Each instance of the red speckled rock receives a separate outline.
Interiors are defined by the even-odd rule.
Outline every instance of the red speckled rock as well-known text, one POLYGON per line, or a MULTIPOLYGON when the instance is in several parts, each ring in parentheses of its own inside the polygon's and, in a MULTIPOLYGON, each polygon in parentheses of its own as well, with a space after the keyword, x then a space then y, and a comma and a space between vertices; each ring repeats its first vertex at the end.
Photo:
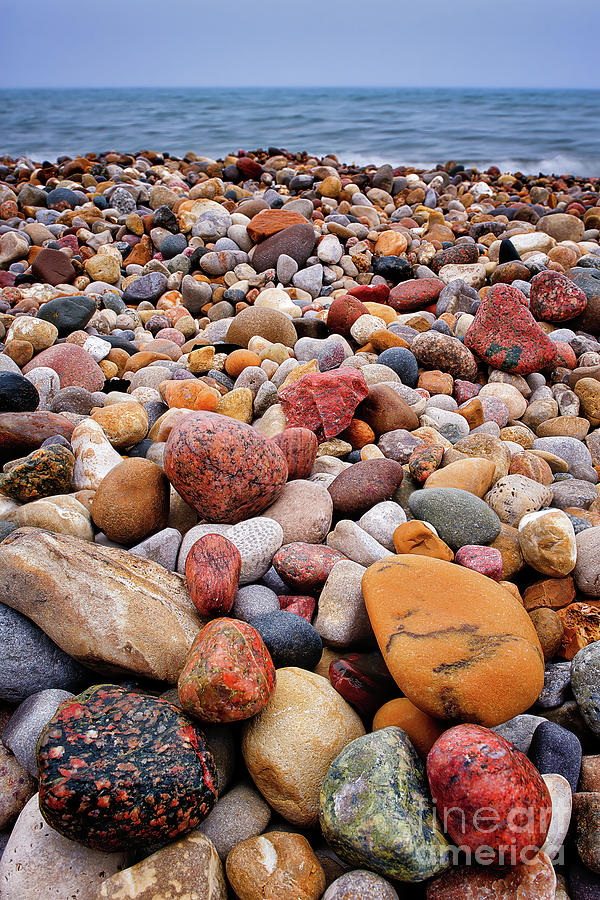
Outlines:
POLYGON ((306 375, 279 392, 279 399, 285 415, 288 426, 303 426, 314 432, 320 442, 336 436, 349 426, 356 408, 369 392, 365 379, 361 372, 355 369, 346 369, 306 375))
POLYGON ((554 323, 567 321, 583 313, 587 305, 587 298, 585 293, 570 279, 556 271, 548 270, 540 273, 531 280, 530 307, 531 311, 536 318, 554 323))
POLYGON ((431 790, 443 828, 457 846, 476 852, 480 848, 489 848, 488 863, 515 866, 531 860, 542 846, 551 821, 551 797, 544 781, 528 758, 499 735, 482 726, 463 724, 447 730, 436 742, 428 755, 427 772, 431 790))
POLYGON ((286 459, 288 468, 288 481, 299 479, 307 479, 310 475, 316 458, 318 447, 318 442, 314 433, 307 428, 299 427, 291 427, 272 438, 282 451, 286 459))
POLYGON ((199 825, 217 800, 216 770, 212 754, 206 745, 202 734, 179 709, 166 701, 111 685, 97 685, 62 703, 42 731, 37 748, 40 811, 50 826, 64 836, 98 850, 111 851, 168 842, 199 825))
POLYGON ((441 251, 437 252, 428 266, 434 273, 438 274, 443 266, 447 265, 470 264, 478 263, 479 257, 479 251, 477 245, 469 242, 460 244, 441 251))
POLYGON ((413 279, 402 282, 394 287, 389 293, 388 304, 397 312, 401 313, 419 310, 436 302, 444 286, 444 282, 438 279, 430 278, 413 279))
POLYGON ((477 396, 481 390, 481 386, 472 382, 460 379, 456 379, 454 383, 454 397, 459 405, 477 396))
POLYGON ((458 564, 498 581, 502 581, 503 565, 503 560, 501 552, 497 549, 485 546, 475 545, 465 545, 456 552, 454 561, 458 564))
POLYGON ((544 853, 539 853, 531 863, 520 866, 507 872, 500 873, 496 870, 484 869, 478 866, 459 866, 452 869, 428 885, 425 900, 555 900, 555 897, 565 897, 564 893, 556 894, 557 879, 552 863, 544 853))
POLYGON ((310 596, 300 595, 282 595, 278 597, 281 611, 282 609, 300 616, 305 619, 310 623, 312 619, 316 606, 316 602, 314 598, 310 596))
POLYGON ((420 483, 424 483, 427 479, 439 466, 442 460, 444 453, 444 447, 440 445, 430 445, 432 446, 419 447, 414 450, 409 459, 409 471, 413 478, 420 483))
POLYGON ((364 302, 371 302, 386 303, 390 293, 390 289, 388 285, 384 283, 374 285, 358 285, 349 291, 349 295, 355 297, 364 302))
POLYGON ((395 492, 402 482, 404 471, 402 465, 394 460, 379 458, 358 462, 344 470, 331 482, 328 489, 333 502, 335 513, 344 517, 356 518, 378 503, 392 498, 395 492))
POLYGON ((54 370, 59 375, 61 389, 73 386, 82 387, 91 392, 99 391, 104 387, 105 377, 103 371, 90 355, 81 347, 73 343, 65 343, 52 346, 38 354, 23 368, 23 373, 27 374, 30 370, 40 367, 48 367, 54 370))
POLYGON ((273 558, 273 565, 283 581, 295 590, 312 592, 321 590, 333 566, 339 561, 345 559, 344 555, 338 551, 327 546, 310 544, 301 542, 294 542, 281 547, 275 554, 273 558))
POLYGON ((238 588, 241 566, 241 556, 237 547, 222 534, 207 534, 193 544, 186 559, 185 573, 191 600, 202 615, 228 614, 233 606, 238 588))
POLYGON ((368 314, 369 310, 359 298, 347 294, 335 298, 328 310, 327 317, 327 323, 329 330, 333 333, 340 334, 345 336, 349 335, 351 327, 354 323, 361 315, 368 314))
POLYGON ((164 460, 165 473, 179 494, 205 519, 212 522, 236 523, 250 517, 257 516, 274 502, 282 491, 287 479, 287 465, 284 455, 276 444, 248 425, 215 413, 195 412, 185 416, 172 430, 165 447, 164 460))
POLYGON ((209 623, 195 639, 178 681, 178 696, 184 710, 192 715, 205 721, 222 723, 246 720, 261 711, 267 703, 275 684, 275 669, 270 655, 261 637, 253 627, 245 622, 226 618, 219 618, 209 623))
POLYGON ((465 336, 465 345, 489 365, 511 373, 525 375, 551 367, 556 359, 556 347, 537 323, 530 311, 523 305, 521 292, 507 284, 497 284, 490 288, 465 336))

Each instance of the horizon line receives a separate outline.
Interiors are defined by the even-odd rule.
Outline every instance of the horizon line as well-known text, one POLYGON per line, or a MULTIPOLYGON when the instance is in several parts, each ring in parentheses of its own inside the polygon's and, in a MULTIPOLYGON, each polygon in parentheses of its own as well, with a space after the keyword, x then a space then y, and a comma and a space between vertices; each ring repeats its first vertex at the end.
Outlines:
POLYGON ((467 90, 476 92, 497 90, 566 91, 583 91, 593 93, 600 93, 600 88, 576 85, 567 86, 551 85, 488 85, 478 86, 459 84, 448 85, 436 84, 427 85, 403 84, 308 84, 273 85, 261 84, 244 85, 232 84, 187 84, 167 85, 145 84, 93 85, 81 85, 74 87, 68 84, 33 84, 29 85, 12 85, 0 87, 0 91, 39 90, 69 90, 74 92, 88 90, 126 90, 130 89, 153 90, 185 90, 198 89, 221 90, 267 90, 278 91, 292 89, 317 90, 467 90))

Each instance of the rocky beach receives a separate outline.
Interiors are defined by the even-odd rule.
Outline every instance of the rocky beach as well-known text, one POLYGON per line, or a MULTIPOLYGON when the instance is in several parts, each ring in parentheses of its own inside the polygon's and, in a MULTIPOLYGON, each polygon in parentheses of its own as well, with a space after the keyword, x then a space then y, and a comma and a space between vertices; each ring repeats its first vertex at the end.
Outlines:
POLYGON ((453 160, 428 169, 352 163, 271 147, 217 158, 152 151, 0 160, 0 899, 21 900, 600 900, 600 178, 473 169, 453 160))

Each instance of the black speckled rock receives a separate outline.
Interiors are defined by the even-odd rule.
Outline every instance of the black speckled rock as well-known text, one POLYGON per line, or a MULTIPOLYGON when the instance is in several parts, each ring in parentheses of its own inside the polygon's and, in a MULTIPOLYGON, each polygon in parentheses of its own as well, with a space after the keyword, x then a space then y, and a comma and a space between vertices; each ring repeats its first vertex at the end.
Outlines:
POLYGON ((581 769, 582 749, 580 741, 572 732, 551 721, 547 721, 540 724, 534 733, 528 754, 531 760, 541 774, 558 774, 563 776, 569 783, 573 792, 577 791, 577 786, 581 769))
POLYGON ((40 735, 37 752, 41 812, 48 823, 61 834, 98 850, 111 851, 171 841, 199 824, 215 803, 217 795, 215 762, 202 734, 175 706, 168 702, 111 685, 98 685, 61 704, 40 735))
POLYGON ((320 635, 307 620, 296 614, 283 610, 265 614, 251 620, 250 624, 260 635, 270 653, 276 668, 291 666, 312 670, 318 662, 322 653, 322 641, 320 635))
POLYGON ((361 737, 348 744, 331 765, 323 782, 320 797, 320 821, 325 838, 339 856, 353 865, 370 869, 386 877, 405 882, 420 882, 443 872, 450 864, 449 847, 435 819, 423 765, 404 731, 394 726, 361 737))
POLYGON ((59 336, 66 336, 75 331, 83 329, 88 323, 96 309, 96 304, 92 298, 84 295, 78 295, 67 297, 60 297, 43 304, 37 314, 37 318, 50 322, 58 328, 59 336))
POLYGON ((488 545, 500 534, 501 524, 497 515, 484 501, 475 495, 461 489, 440 487, 416 491, 409 496, 409 507, 414 517, 427 521, 434 525, 441 539, 454 550, 469 544, 488 545))
POLYGON ((39 404, 39 394, 34 385, 25 377, 17 373, 2 371, 0 375, 0 412, 26 412, 36 410, 39 404))
POLYGON ((18 501, 26 503, 42 498, 69 492, 73 474, 75 458, 72 452, 63 446, 52 445, 43 447, 33 452, 4 475, 0 476, 0 492, 18 501))

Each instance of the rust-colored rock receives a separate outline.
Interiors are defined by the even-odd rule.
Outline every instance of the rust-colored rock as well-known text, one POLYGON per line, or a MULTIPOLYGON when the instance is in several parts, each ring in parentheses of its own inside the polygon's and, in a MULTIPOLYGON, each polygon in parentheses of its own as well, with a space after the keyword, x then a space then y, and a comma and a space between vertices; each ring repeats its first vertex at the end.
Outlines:
POLYGON ((222 534, 207 534, 193 544, 186 559, 185 574, 192 601, 200 613, 205 616, 226 614, 231 611, 238 588, 241 569, 241 556, 237 547, 222 534))

